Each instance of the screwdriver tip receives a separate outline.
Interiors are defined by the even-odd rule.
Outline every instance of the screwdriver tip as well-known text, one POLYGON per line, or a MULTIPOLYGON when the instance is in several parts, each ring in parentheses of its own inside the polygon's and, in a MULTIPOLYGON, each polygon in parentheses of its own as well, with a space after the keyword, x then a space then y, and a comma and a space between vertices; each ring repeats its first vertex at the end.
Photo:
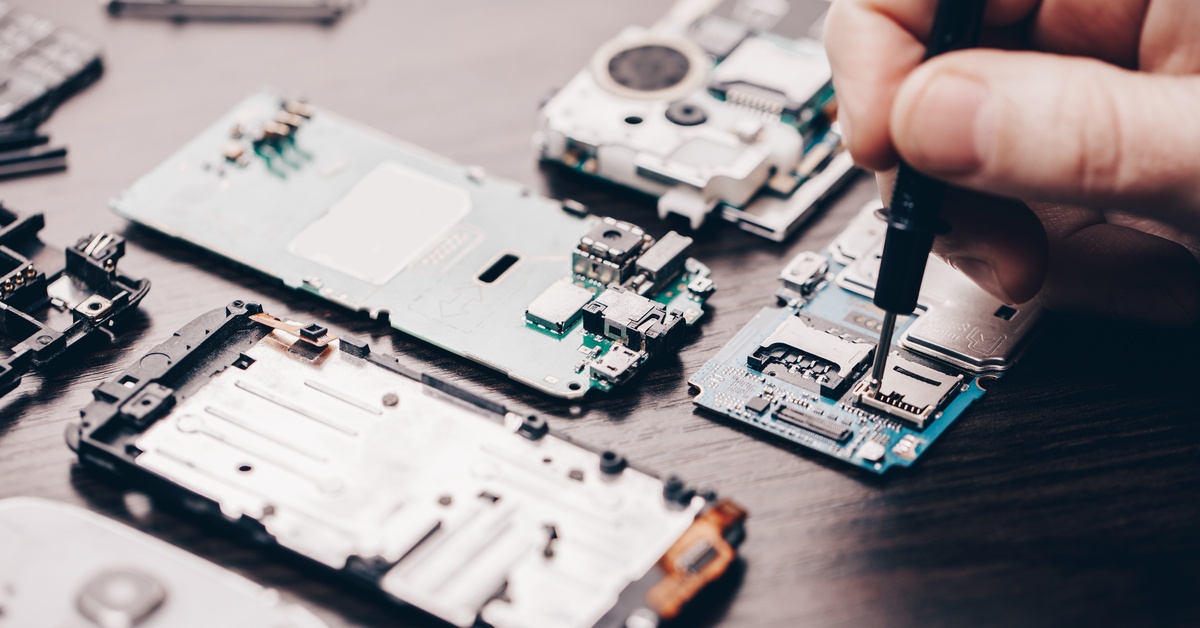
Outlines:
POLYGON ((897 315, 890 311, 885 313, 880 330, 879 343, 876 347, 868 389, 872 394, 879 390, 886 368, 887 356, 890 351, 897 315))

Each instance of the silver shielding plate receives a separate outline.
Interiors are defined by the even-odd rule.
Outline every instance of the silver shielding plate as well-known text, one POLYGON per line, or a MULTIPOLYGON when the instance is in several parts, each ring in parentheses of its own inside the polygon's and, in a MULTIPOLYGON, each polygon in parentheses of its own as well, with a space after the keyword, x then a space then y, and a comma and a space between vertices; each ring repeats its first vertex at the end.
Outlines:
POLYGON ((253 518, 281 545, 338 570, 353 560, 388 566, 379 584, 383 592, 459 626, 473 626, 478 618, 490 626, 592 626, 611 609, 628 586, 646 575, 693 523, 706 501, 698 496, 680 505, 664 500, 664 482, 633 469, 605 475, 599 471, 602 456, 550 435, 533 440, 516 434, 522 419, 509 413, 503 423, 479 409, 331 345, 315 357, 288 351, 297 338, 278 329, 245 352, 244 368, 225 368, 138 438, 136 464, 219 504, 226 518, 253 518))
MULTIPOLYGON (((1016 361, 1042 312, 1041 306, 1033 302, 1011 307, 981 289, 970 279, 932 254, 928 262, 917 306, 923 310, 899 340, 899 344, 909 350, 938 359, 975 373, 1005 371, 1016 361)), ((855 258, 837 277, 837 284, 844 289, 869 298, 873 297, 883 245, 884 224, 872 207, 865 207, 847 232, 859 237, 848 239, 845 233, 830 249, 835 252, 844 249, 843 255, 855 258), (869 246, 863 247, 863 237, 875 237, 869 246), (879 228, 870 228, 875 222, 879 228)))

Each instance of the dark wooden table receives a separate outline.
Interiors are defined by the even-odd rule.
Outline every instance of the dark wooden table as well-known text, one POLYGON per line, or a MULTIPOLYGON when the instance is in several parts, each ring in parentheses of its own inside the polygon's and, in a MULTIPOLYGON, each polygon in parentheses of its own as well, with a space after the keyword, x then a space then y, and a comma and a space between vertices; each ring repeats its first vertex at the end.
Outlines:
POLYGON ((97 229, 117 230, 130 240, 125 270, 155 282, 141 314, 120 342, 44 379, 32 376, 0 403, 0 497, 34 495, 88 506, 218 563, 315 610, 333 626, 431 624, 430 620, 345 589, 195 523, 164 512, 141 517, 117 487, 77 469, 62 437, 65 425, 89 399, 93 387, 201 312, 238 298, 261 300, 274 312, 328 322, 514 401, 549 413, 553 430, 617 450, 650 469, 674 472, 740 500, 752 512, 742 566, 688 617, 688 623, 730 626, 856 625, 1200 625, 1200 423, 1196 419, 1198 337, 1194 331, 1150 329, 1064 316, 1049 319, 1025 359, 912 469, 881 480, 694 411, 684 381, 760 308, 771 303, 779 268, 800 249, 820 250, 873 191, 867 177, 796 239, 778 246, 717 224, 699 233, 697 256, 711 266, 720 288, 712 300, 713 314, 676 361, 659 364, 616 395, 590 397, 578 413, 494 374, 358 316, 303 296, 125 223, 106 209, 106 200, 171 153, 247 93, 264 84, 299 90, 327 108, 465 163, 589 204, 597 212, 637 221, 659 236, 666 230, 643 199, 616 197, 538 167, 530 142, 539 97, 582 67, 596 47, 628 23, 650 23, 667 8, 667 0, 401 2, 374 0, 335 26, 185 24, 111 20, 94 3, 77 0, 25 0, 22 4, 103 42, 108 66, 101 81, 65 105, 47 126, 55 140, 70 144, 72 165, 65 173, 0 183, 0 194, 13 208, 46 213, 45 240, 62 245, 97 229))

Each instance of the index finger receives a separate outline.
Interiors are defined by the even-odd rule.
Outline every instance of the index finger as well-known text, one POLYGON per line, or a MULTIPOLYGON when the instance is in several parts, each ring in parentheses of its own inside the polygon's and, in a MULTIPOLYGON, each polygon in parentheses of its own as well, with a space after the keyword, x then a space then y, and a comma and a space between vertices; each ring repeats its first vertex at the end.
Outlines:
MULTIPOLYGON (((925 42, 931 29, 938 0, 837 0, 831 8, 826 21, 825 40, 838 96, 838 115, 849 151, 860 165, 873 170, 884 170, 895 165, 897 157, 890 138, 889 119, 896 92, 906 76, 921 63, 925 54, 925 42)), ((1032 15, 1040 4, 1040 0, 989 0, 984 24, 993 27, 1011 26, 1032 15)))

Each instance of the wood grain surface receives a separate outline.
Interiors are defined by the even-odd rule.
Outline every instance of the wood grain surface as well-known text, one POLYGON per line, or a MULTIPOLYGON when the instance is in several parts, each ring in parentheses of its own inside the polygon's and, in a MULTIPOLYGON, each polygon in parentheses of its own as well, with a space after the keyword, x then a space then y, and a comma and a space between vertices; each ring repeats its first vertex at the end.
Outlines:
POLYGON ((873 192, 867 176, 791 243, 774 245, 718 223, 700 232, 696 254, 714 270, 713 312, 678 358, 657 364, 616 394, 592 397, 573 409, 367 319, 297 293, 125 223, 106 209, 107 200, 178 148, 238 100, 262 84, 297 90, 319 105, 452 158, 589 205, 594 211, 638 222, 657 236, 666 231, 645 199, 585 185, 537 164, 530 142, 539 97, 581 68, 596 47, 629 23, 648 24, 666 10, 667 0, 406 2, 374 0, 333 27, 307 25, 189 24, 109 19, 94 1, 28 0, 16 2, 103 42, 107 71, 98 83, 63 106, 46 128, 71 150, 68 172, 0 183, 0 196, 14 208, 47 214, 43 239, 63 246, 96 229, 116 230, 130 240, 125 272, 150 278, 155 286, 119 342, 43 378, 33 375, 0 403, 0 497, 32 495, 85 505, 229 568, 313 609, 333 626, 438 625, 427 617, 360 594, 196 522, 162 511, 143 516, 120 488, 76 468, 62 437, 65 425, 89 399, 93 387, 198 314, 238 298, 263 301, 272 312, 327 322, 506 400, 534 406, 551 417, 552 429, 588 443, 615 449, 647 468, 672 473, 737 499, 752 512, 741 565, 683 623, 710 626, 1200 625, 1200 424, 1197 420, 1198 337, 1194 330, 1152 329, 1062 315, 1050 318, 1022 362, 930 450, 915 468, 881 479, 693 410, 684 381, 772 299, 780 266, 800 249, 820 250, 873 192))

